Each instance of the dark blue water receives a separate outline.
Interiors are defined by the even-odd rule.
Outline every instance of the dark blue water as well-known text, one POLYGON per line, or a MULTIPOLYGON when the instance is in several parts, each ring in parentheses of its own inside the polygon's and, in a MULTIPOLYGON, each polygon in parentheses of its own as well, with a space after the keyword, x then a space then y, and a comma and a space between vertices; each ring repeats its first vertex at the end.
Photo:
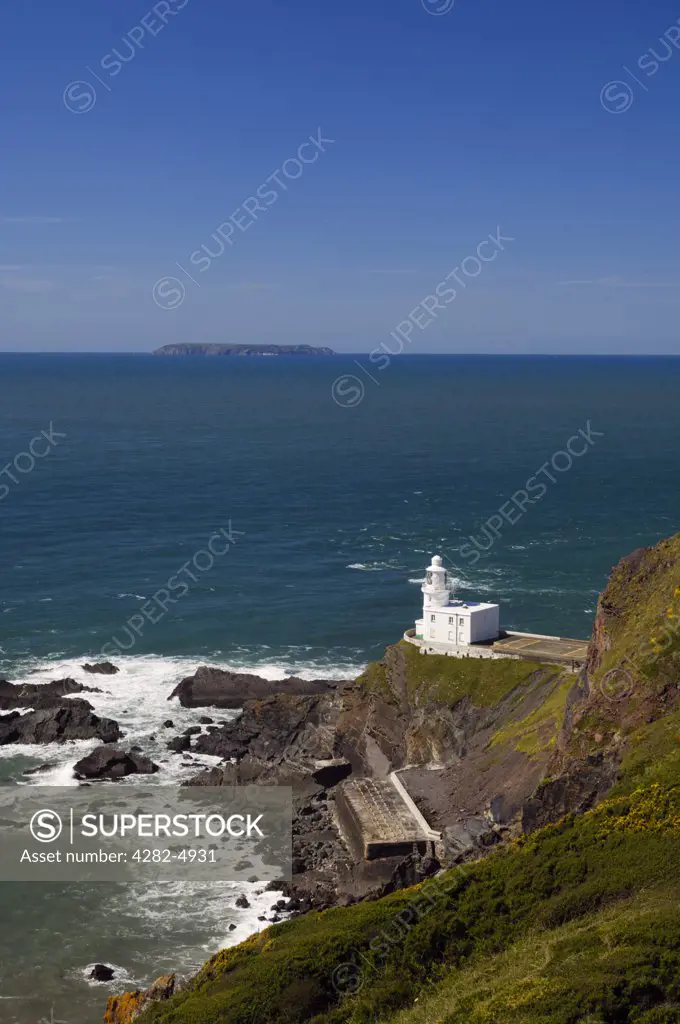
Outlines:
POLYGON ((0 648, 8 670, 18 659, 94 655, 113 635, 128 643, 124 623, 223 525, 243 532, 234 547, 192 583, 159 622, 144 624, 133 653, 221 657, 247 663, 298 661, 357 663, 375 654, 415 619, 421 596, 414 583, 432 553, 439 550, 456 568, 467 594, 500 599, 505 626, 584 636, 609 567, 624 553, 676 530, 680 362, 672 359, 409 357, 393 360, 354 408, 340 408, 331 397, 331 383, 343 371, 362 375, 351 359, 167 359, 139 356, 2 356, 0 360, 0 455, 3 466, 48 424, 67 435, 30 473, 20 477, 0 505, 0 648), (483 523, 587 422, 603 436, 565 473, 540 476, 548 491, 513 525, 506 523, 493 547, 473 563, 457 552, 472 534, 485 544, 483 523))
MULTIPOLYGON (((125 647, 118 676, 103 681, 103 694, 88 694, 97 712, 117 719, 132 742, 161 765, 155 781, 171 786, 196 771, 168 753, 159 726, 168 713, 167 698, 176 682, 203 661, 254 667, 271 678, 292 669, 307 675, 355 673, 417 618, 421 608, 420 580, 433 552, 443 554, 467 597, 499 600, 505 627, 587 637, 597 597, 610 568, 622 555, 676 531, 678 519, 680 360, 401 357, 379 373, 366 357, 317 359, 165 359, 137 356, 1 356, 0 361, 0 471, 7 463, 17 482, 0 472, 0 670, 11 679, 40 681, 67 676, 91 683, 80 666, 114 638, 125 647), (23 476, 11 464, 49 424, 64 437, 23 476), (355 374, 366 385, 362 402, 341 408, 330 393, 336 377, 355 374), (237 541, 208 568, 206 553, 207 541, 230 522, 237 541), (497 510, 524 489, 537 499, 512 526, 497 510), (175 600, 160 617, 156 595, 171 587, 175 600), (570 439, 575 458, 552 458, 570 439), (594 443, 586 446, 578 431, 590 432, 594 443), (497 535, 483 524, 502 522, 497 535)), ((147 983, 163 970, 190 971, 221 945, 240 940, 256 927, 267 896, 248 891, 254 911, 235 910, 233 886, 158 885, 139 890, 114 886, 0 886, 0 1021, 33 1024, 43 1018, 85 1024, 101 1019, 108 992, 147 983), (96 987, 86 981, 92 960, 112 963, 118 975, 113 984, 96 987)), ((24 768, 47 760, 54 768, 30 782, 73 784, 73 764, 93 743, 44 748, 0 748, 0 781, 25 782, 24 768)), ((199 714, 173 705, 172 716, 181 730, 199 714)), ((355 399, 357 383, 344 381, 335 393, 355 399)), ((516 521, 519 508, 511 503, 504 512, 516 521)))

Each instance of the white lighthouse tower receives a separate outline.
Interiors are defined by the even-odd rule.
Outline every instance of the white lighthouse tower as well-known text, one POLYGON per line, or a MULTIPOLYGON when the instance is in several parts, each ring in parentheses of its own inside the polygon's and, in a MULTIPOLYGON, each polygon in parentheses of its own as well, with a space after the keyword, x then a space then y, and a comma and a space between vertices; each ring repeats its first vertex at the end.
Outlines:
POLYGON ((423 595, 423 618, 416 621, 413 638, 423 652, 448 654, 456 656, 476 654, 483 657, 487 651, 474 650, 473 645, 487 645, 499 637, 499 606, 495 604, 457 600, 453 596, 453 583, 439 555, 435 555, 427 569, 425 579, 421 587, 423 595))
POLYGON ((449 582, 447 571, 443 566, 441 556, 435 555, 432 559, 431 565, 427 568, 425 580, 421 588, 424 598, 423 605, 425 615, 430 608, 442 608, 449 604, 452 589, 449 582))

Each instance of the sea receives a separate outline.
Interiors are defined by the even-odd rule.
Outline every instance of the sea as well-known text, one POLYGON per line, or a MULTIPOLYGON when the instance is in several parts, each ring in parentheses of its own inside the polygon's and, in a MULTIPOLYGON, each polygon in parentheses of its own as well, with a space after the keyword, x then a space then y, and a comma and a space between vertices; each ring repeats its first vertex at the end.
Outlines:
MULTIPOLYGON (((120 721, 127 745, 137 744, 161 766, 154 784, 176 785, 212 759, 197 758, 192 769, 167 751, 160 724, 169 716, 178 732, 200 716, 167 700, 177 681, 204 664, 255 672, 274 681, 292 673, 308 678, 353 678, 414 622, 421 610, 420 584, 432 555, 441 553, 461 598, 499 601, 504 628, 588 638, 599 592, 619 557, 677 531, 680 470, 680 360, 670 358, 403 356, 377 368, 365 355, 269 358, 162 358, 145 355, 8 355, 0 357, 0 676, 15 682, 40 682, 69 676, 105 691, 86 695, 97 711, 120 721), (81 665, 107 657, 122 669, 116 677, 87 677, 81 665)), ((101 1020, 108 994, 143 985, 170 969, 187 975, 215 951, 263 927, 274 896, 255 884, 60 885, 0 883, 0 1024, 88 1024, 101 1020), (110 963, 117 975, 109 984, 88 978, 94 962, 110 963), (252 905, 245 911, 233 905, 243 892, 252 905)), ((95 743, 0 748, 0 782, 7 785, 75 785, 72 766, 95 743), (23 774, 37 765, 49 766, 39 775, 23 774)))

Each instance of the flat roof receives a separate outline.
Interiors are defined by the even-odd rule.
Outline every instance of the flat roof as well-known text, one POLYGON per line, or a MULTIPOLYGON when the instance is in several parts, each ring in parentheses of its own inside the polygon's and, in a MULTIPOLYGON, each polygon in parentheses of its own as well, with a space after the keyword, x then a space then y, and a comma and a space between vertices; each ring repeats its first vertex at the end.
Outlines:
POLYGON ((478 602, 461 602, 459 603, 451 603, 445 606, 440 606, 426 609, 424 614, 434 614, 438 612, 449 615, 454 614, 469 615, 473 613, 493 609, 500 609, 498 604, 478 602))
POLYGON ((544 661, 573 662, 585 662, 588 648, 588 641, 575 639, 537 636, 521 636, 510 634, 492 643, 492 649, 499 652, 544 661))
POLYGON ((342 794, 354 813, 358 828, 360 829, 364 845, 379 844, 395 844, 416 842, 433 838, 423 828, 421 824, 414 816, 394 784, 388 779, 361 778, 344 784, 342 794))

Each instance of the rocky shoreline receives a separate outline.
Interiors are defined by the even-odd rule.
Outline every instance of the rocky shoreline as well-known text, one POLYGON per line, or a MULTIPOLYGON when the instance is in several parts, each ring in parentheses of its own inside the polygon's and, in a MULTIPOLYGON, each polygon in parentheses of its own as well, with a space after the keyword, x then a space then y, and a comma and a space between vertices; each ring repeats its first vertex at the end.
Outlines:
MULTIPOLYGON (((200 770, 181 784, 187 786, 250 784, 290 786, 293 793, 293 881, 277 883, 290 914, 348 904, 413 884, 445 865, 479 855, 518 827, 545 819, 547 792, 537 807, 535 791, 546 769, 550 753, 528 759, 512 748, 499 755, 496 766, 483 766, 490 738, 509 718, 529 714, 554 690, 557 670, 540 667, 532 669, 519 693, 515 685, 493 708, 478 707, 466 693, 451 703, 422 690, 410 693, 409 674, 419 670, 411 650, 401 643, 387 649, 384 660, 376 664, 379 680, 304 680, 294 676, 274 682, 255 675, 202 666, 174 686, 167 699, 185 708, 240 711, 239 716, 218 722, 208 714, 164 743, 189 772, 196 757, 220 758, 218 766, 200 770), (336 796, 347 779, 383 779, 396 770, 402 772, 411 794, 431 825, 442 832, 441 861, 414 853, 368 861, 355 857, 339 827, 336 796)), ((77 739, 99 740, 101 744, 74 765, 75 780, 112 782, 132 774, 155 774, 160 768, 139 746, 121 747, 124 732, 115 720, 98 717, 82 694, 99 690, 67 678, 44 684, 0 684, 0 743, 65 743, 77 739)), ((584 785, 601 785, 605 770, 592 765, 584 775, 584 785)), ((88 673, 115 677, 116 665, 83 666, 88 673)), ((576 797, 574 785, 556 801, 560 806, 576 797)), ((171 717, 158 724, 158 733, 175 728, 171 717)))
MULTIPOLYGON (((183 786, 282 785, 293 791, 292 880, 268 883, 267 890, 281 894, 262 921, 273 924, 283 918, 375 899, 418 882, 453 864, 483 856, 497 843, 595 803, 615 782, 619 753, 614 744, 582 759, 573 749, 573 723, 600 698, 590 687, 587 669, 578 678, 552 666, 503 661, 485 663, 443 658, 425 660, 409 644, 397 643, 357 679, 337 681, 290 678, 272 682, 256 675, 200 666, 167 693, 169 717, 157 723, 155 741, 172 732, 162 743, 190 774, 183 786), (343 787, 356 780, 383 780, 396 771, 427 822, 442 835, 435 852, 361 859, 343 834, 337 811, 343 787), (172 706, 207 710, 196 723, 177 733, 172 706), (203 755, 219 759, 218 765, 198 770, 203 755)), ((100 742, 74 765, 74 778, 81 784, 116 781, 132 774, 153 775, 160 769, 139 746, 123 744, 124 732, 115 720, 96 716, 86 695, 100 690, 68 678, 41 684, 0 684, 0 743, 67 743, 78 738, 100 742)), ((116 666, 87 666, 87 673, 115 678, 116 666)), ((153 988, 155 1000, 177 989, 174 979, 153 988)), ((132 1018, 111 1008, 106 1020, 118 1024, 132 1018)), ((590 665, 600 657, 596 622, 590 665)), ((129 993, 145 1005, 151 997, 148 992, 129 993)))

